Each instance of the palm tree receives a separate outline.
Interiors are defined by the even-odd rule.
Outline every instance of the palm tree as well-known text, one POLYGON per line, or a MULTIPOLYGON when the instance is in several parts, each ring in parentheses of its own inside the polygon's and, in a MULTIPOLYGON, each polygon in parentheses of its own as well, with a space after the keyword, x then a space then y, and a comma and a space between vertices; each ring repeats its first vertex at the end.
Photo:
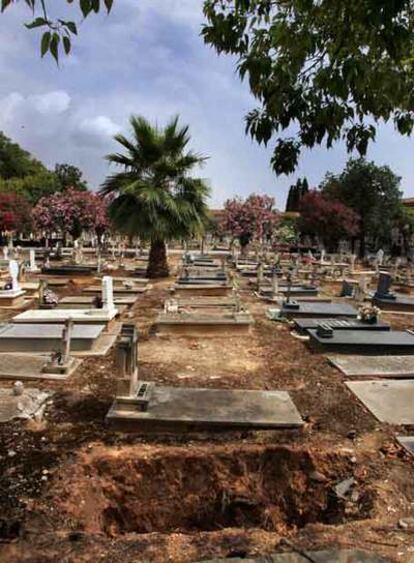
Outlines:
POLYGON ((130 119, 132 134, 131 140, 120 134, 113 137, 126 150, 122 153, 110 154, 105 158, 111 163, 121 166, 123 170, 106 178, 100 190, 102 194, 113 198, 109 208, 110 217, 120 232, 131 237, 138 236, 142 239, 150 241, 150 249, 147 273, 149 278, 164 277, 169 275, 166 251, 166 241, 184 239, 203 233, 207 219, 207 207, 206 200, 209 194, 209 189, 201 178, 192 178, 189 174, 194 167, 203 163, 207 158, 186 149, 190 139, 188 126, 178 126, 179 117, 175 117, 162 129, 153 125, 143 117, 133 115, 130 119))

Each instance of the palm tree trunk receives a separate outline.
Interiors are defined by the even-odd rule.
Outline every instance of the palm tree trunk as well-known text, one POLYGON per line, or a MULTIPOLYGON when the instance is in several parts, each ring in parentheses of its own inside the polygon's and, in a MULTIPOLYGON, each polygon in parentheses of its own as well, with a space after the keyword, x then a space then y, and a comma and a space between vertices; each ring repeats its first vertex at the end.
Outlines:
POLYGON ((157 239, 151 241, 148 264, 147 271, 147 278, 160 278, 169 276, 169 270, 168 265, 166 248, 165 241, 157 239))

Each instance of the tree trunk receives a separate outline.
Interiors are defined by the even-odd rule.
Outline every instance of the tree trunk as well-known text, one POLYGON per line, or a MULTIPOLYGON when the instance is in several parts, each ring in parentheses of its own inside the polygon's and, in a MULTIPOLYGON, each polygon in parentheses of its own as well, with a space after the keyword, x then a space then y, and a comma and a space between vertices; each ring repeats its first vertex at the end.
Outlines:
POLYGON ((147 277, 152 279, 156 278, 169 277, 169 272, 166 248, 165 241, 161 240, 152 240, 151 242, 149 256, 147 271, 147 277))

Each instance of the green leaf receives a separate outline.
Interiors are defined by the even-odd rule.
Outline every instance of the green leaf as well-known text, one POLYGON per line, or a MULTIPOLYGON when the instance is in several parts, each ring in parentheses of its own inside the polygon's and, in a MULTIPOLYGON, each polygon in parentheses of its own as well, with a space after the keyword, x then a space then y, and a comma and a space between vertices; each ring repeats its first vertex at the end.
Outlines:
POLYGON ((48 22, 46 19, 39 17, 37 18, 28 24, 24 24, 26 28, 31 29, 43 26, 48 24, 48 22))
POLYGON ((78 33, 76 24, 72 21, 67 21, 66 23, 65 21, 65 25, 69 30, 69 31, 75 35, 79 34, 78 33))
POLYGON ((59 49, 60 37, 58 33, 54 33, 51 39, 49 48, 52 55, 55 59, 57 64, 58 63, 59 55, 59 49))
POLYGON ((2 0, 1 3, 1 11, 3 12, 12 2, 12 0, 2 0))
POLYGON ((108 13, 111 11, 113 4, 113 0, 104 0, 105 5, 108 13))
POLYGON ((91 0, 80 0, 80 8, 84 17, 86 18, 92 9, 91 2, 91 0))
POLYGON ((42 35, 41 44, 41 57, 45 57, 44 56, 47 52, 49 49, 51 38, 51 33, 48 31, 42 35))
POLYGON ((71 49, 71 41, 69 37, 67 36, 63 36, 63 43, 65 54, 67 55, 70 53, 71 49))
POLYGON ((91 1, 91 5, 92 9, 95 13, 98 13, 100 8, 100 0, 89 0, 91 1))

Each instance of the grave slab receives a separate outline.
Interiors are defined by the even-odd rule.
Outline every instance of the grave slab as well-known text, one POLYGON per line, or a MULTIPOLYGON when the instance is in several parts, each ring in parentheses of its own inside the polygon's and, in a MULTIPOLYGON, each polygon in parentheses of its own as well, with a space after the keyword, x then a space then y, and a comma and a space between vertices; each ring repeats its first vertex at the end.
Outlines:
POLYGON ((1 353, 0 356, 0 379, 17 380, 37 380, 60 381, 66 380, 74 373, 81 363, 80 359, 72 359, 69 370, 65 373, 49 373, 42 371, 51 356, 41 355, 1 353))
MULTIPOLYGON (((23 323, 19 324, 12 323, 1 326, 0 330, 0 352, 26 352, 31 351, 40 353, 45 352, 52 352, 58 350, 61 344, 62 334, 64 328, 64 324, 37 324, 23 323)), ((72 352, 91 350, 96 340, 104 330, 105 324, 74 324, 71 340, 71 348, 72 352)))
MULTIPOLYGON (((131 296, 138 295, 144 293, 148 290, 148 286, 140 286, 129 288, 118 286, 113 286, 114 300, 116 296, 131 296)), ((82 293, 96 295, 101 295, 102 291, 102 286, 89 286, 91 287, 86 287, 82 289, 82 293)))
POLYGON ((371 302, 376 306, 387 311, 402 312, 414 312, 414 299, 400 294, 395 294, 395 299, 385 299, 374 296, 371 302))
POLYGON ((186 297, 191 296, 228 296, 232 291, 232 286, 225 284, 193 284, 187 285, 181 284, 177 284, 173 287, 173 291, 175 295, 186 297))
POLYGON ((328 337, 320 336, 316 329, 309 329, 308 333, 310 337, 309 343, 312 348, 318 351, 351 354, 360 354, 383 355, 389 354, 402 355, 407 355, 414 354, 414 334, 407 331, 372 331, 350 330, 334 330, 332 336, 328 337))
POLYGON ((327 325, 336 331, 337 330, 368 330, 372 331, 379 330, 389 331, 391 326, 382 321, 378 321, 372 324, 363 322, 357 319, 323 318, 298 318, 300 319, 293 318, 294 325, 297 330, 304 333, 310 329, 315 329, 322 323, 327 325))
POLYGON ((51 324, 63 323, 70 318, 76 323, 89 324, 98 324, 107 323, 115 318, 119 310, 115 309, 70 309, 34 310, 26 311, 14 317, 12 322, 19 323, 53 323, 51 324))
POLYGON ((310 561, 314 563, 391 563, 391 560, 383 557, 372 552, 363 551, 358 549, 326 549, 328 550, 318 551, 308 550, 304 551, 304 555, 295 552, 283 553, 255 557, 253 558, 244 558, 214 559, 199 561, 196 563, 290 563, 309 563, 310 561))
POLYGON ((49 393, 40 391, 33 388, 25 388, 22 395, 14 395, 11 387, 7 388, 0 388, 0 423, 8 422, 14 419, 29 419, 35 416, 42 411, 50 395, 49 393))
POLYGON ((403 436, 399 435, 401 436, 397 436, 397 440, 410 454, 414 455, 414 436, 403 436))
MULTIPOLYGON (((290 294, 292 298, 303 296, 317 296, 319 292, 319 288, 308 286, 292 286, 290 289, 290 294)), ((273 296, 272 290, 269 286, 260 286, 260 293, 266 296, 273 296)), ((289 292, 288 286, 283 286, 279 285, 278 288, 278 293, 286 296, 289 292)))
POLYGON ((401 381, 390 380, 352 381, 344 382, 347 386, 358 398, 373 415, 381 422, 397 425, 414 425, 414 379, 401 381))
POLYGON ((303 422, 287 391, 265 391, 189 388, 159 387, 155 386, 152 392, 147 411, 139 411, 128 402, 124 403, 118 398, 114 403, 106 417, 107 422, 118 428, 133 431, 182 431, 245 428, 260 428, 264 429, 281 428, 302 428, 303 422))
POLYGON ((304 317, 325 318, 344 317, 357 318, 358 312, 351 304, 335 303, 320 303, 298 302, 298 308, 290 308, 285 302, 283 305, 281 311, 282 316, 289 318, 299 318, 304 317))
POLYGON ((397 379, 414 378, 414 358, 411 356, 399 356, 395 355, 377 356, 343 355, 341 356, 328 356, 328 360, 347 377, 356 378, 379 377, 397 379))
POLYGON ((192 312, 194 313, 180 313, 176 314, 168 313, 161 313, 158 317, 155 325, 157 332, 161 333, 186 334, 191 335, 200 334, 214 336, 220 333, 236 332, 239 333, 248 333, 251 327, 254 323, 253 317, 247 312, 236 313, 216 312, 216 315, 212 310, 211 314, 192 312))
POLYGON ((69 275, 79 276, 90 275, 97 271, 97 266, 78 265, 74 264, 66 265, 52 266, 46 267, 42 267, 41 274, 54 275, 52 276, 69 275))
MULTIPOLYGON (((79 295, 81 296, 70 296, 62 298, 59 302, 56 308, 61 309, 90 309, 93 307, 94 299, 96 299, 92 296, 79 295)), ((121 306, 131 306, 135 304, 137 300, 135 296, 128 296, 118 295, 114 294, 114 304, 121 306)))

